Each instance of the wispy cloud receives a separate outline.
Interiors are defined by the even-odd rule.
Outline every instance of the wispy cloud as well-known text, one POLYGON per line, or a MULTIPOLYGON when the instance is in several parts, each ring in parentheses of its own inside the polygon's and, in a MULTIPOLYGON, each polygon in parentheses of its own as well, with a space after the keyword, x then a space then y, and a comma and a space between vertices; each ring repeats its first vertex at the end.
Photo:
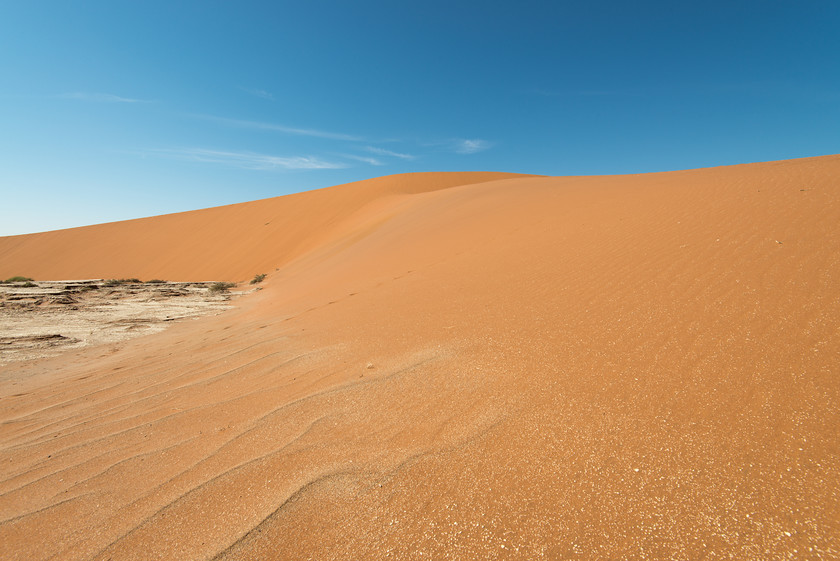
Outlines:
POLYGON ((274 95, 267 91, 262 89, 255 89, 240 87, 241 90, 254 96, 269 100, 274 101, 274 95))
POLYGON ((415 156, 410 154, 400 153, 395 152, 381 148, 371 146, 367 146, 363 148, 368 152, 382 156, 387 156, 394 157, 402 159, 409 160, 415 159, 415 156))
POLYGON ((72 99, 91 102, 108 103, 149 103, 149 100, 145 100, 132 98, 128 98, 110 94, 102 93, 78 92, 71 92, 69 93, 59 94, 57 97, 64 99, 72 99))
POLYGON ((341 154, 342 157, 349 159, 366 163, 372 165, 377 166, 381 166, 385 164, 376 158, 356 155, 346 154, 341 154))
POLYGON ((206 115, 194 115, 198 118, 223 124, 230 126, 260 130, 264 130, 275 131, 289 134, 314 137, 335 140, 354 141, 355 143, 364 139, 357 136, 313 129, 308 129, 292 127, 272 123, 235 119, 206 115))
POLYGON ((486 150, 493 146, 492 142, 480 139, 459 139, 453 142, 453 150, 459 154, 472 154, 486 150))
POLYGON ((296 170, 339 169, 348 167, 344 164, 326 161, 316 157, 308 156, 283 157, 249 152, 239 152, 193 148, 186 149, 159 149, 145 150, 143 154, 189 161, 211 163, 252 170, 274 170, 279 169, 296 170))

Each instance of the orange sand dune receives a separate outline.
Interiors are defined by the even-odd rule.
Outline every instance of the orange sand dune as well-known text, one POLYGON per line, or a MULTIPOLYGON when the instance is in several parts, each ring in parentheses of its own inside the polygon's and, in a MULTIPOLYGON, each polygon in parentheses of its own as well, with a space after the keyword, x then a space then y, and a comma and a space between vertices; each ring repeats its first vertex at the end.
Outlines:
POLYGON ((34 234, 0 238, 0 279, 19 275, 38 279, 97 278, 116 278, 135 277, 145 280, 160 278, 171 280, 215 280, 242 281, 280 266, 331 238, 333 230, 357 211, 376 201, 465 184, 524 176, 513 174, 478 172, 466 173, 419 173, 384 177, 294 195, 175 214, 34 234))
POLYGON ((553 178, 484 174, 399 176, 218 209, 0 240, 0 276, 242 279, 269 271, 264 290, 239 300, 231 312, 174 325, 162 333, 0 369, 0 550, 4 559, 788 559, 837 559, 840 547, 840 155, 817 158, 635 176, 553 178))

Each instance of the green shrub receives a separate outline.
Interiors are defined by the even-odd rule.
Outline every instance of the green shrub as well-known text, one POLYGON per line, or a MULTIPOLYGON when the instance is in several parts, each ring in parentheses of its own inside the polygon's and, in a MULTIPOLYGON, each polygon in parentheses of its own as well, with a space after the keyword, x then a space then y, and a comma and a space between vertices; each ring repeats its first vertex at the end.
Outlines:
POLYGON ((220 293, 227 292, 231 288, 235 287, 237 283, 229 282, 215 282, 209 288, 210 293, 220 293))
POLYGON ((159 279, 154 279, 146 281, 146 284, 162 284, 167 282, 167 281, 159 279))
POLYGON ((13 276, 3 281, 4 283, 25 282, 30 282, 34 279, 22 276, 13 276))
POLYGON ((267 275, 265 274, 257 274, 250 282, 251 285, 260 283, 265 279, 267 275))

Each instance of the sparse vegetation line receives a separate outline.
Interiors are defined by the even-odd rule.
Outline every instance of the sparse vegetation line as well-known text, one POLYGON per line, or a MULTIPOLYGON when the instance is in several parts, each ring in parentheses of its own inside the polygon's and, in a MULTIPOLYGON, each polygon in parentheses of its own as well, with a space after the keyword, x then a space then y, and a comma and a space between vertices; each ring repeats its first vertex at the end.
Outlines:
POLYGON ((140 284, 143 282, 136 278, 124 278, 122 279, 108 279, 104 281, 103 286, 109 287, 122 285, 125 284, 140 284))

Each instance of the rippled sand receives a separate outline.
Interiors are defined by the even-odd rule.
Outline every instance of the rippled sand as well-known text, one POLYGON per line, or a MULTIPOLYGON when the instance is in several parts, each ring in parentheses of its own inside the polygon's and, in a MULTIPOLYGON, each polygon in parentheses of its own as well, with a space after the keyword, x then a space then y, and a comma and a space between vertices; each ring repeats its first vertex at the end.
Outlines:
POLYGON ((559 178, 497 174, 418 174, 388 177, 264 201, 93 227, 0 239, 0 274, 52 278, 125 277, 248 281, 256 273, 269 273, 261 291, 236 300, 231 311, 175 324, 160 333, 0 367, 0 546, 4 559, 715 559, 830 559, 840 557, 840 156, 645 175, 559 178))

